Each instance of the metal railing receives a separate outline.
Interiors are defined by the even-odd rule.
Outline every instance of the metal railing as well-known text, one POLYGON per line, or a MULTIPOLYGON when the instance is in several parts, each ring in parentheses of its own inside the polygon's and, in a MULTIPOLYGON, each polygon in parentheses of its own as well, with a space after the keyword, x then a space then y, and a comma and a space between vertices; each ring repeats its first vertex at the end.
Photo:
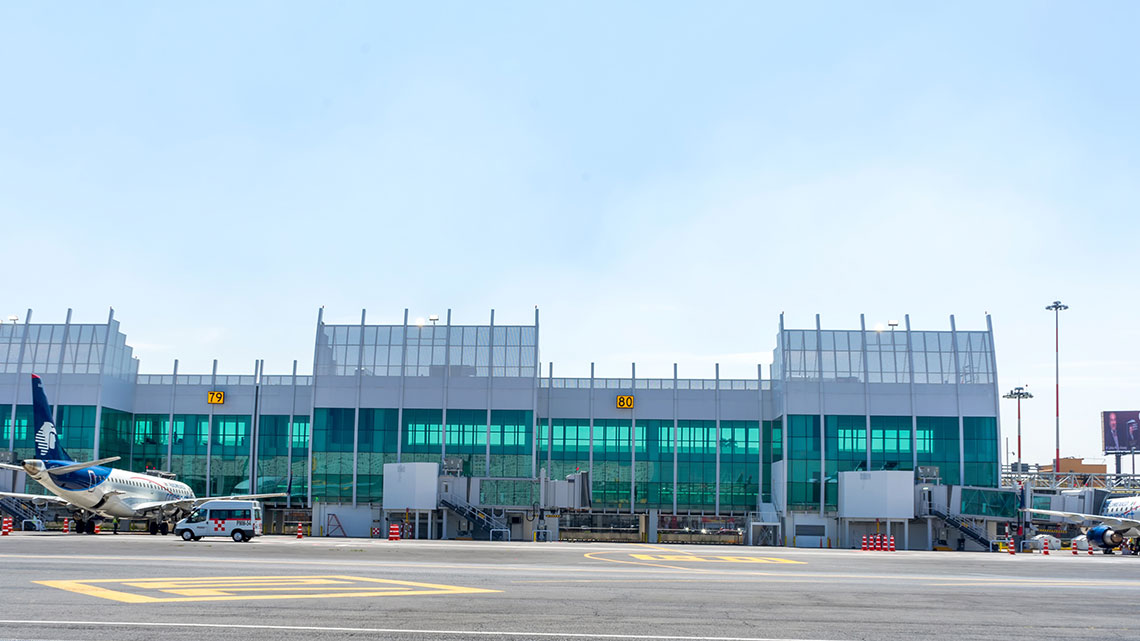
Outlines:
POLYGON ((1068 489, 1091 488, 1102 489, 1112 492, 1140 492, 1140 474, 1105 474, 1064 472, 1060 473, 1048 472, 1020 472, 1002 471, 1001 487, 1018 487, 1027 486, 1039 489, 1068 489))
POLYGON ((981 545, 987 550, 993 550, 993 545, 984 532, 975 527, 972 523, 960 517, 948 514, 935 507, 931 506, 929 512, 964 534, 969 538, 981 545))
POLYGON ((440 499, 440 504, 485 530, 490 534, 494 531, 505 530, 509 533, 509 529, 506 523, 489 512, 478 508, 457 497, 449 495, 440 499))

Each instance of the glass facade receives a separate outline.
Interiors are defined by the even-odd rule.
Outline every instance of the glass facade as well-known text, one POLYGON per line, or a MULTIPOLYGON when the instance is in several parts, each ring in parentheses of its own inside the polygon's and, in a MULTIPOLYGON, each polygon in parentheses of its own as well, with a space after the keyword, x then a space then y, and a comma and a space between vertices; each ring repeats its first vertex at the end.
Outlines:
MULTIPOLYGON (((534 325, 390 325, 320 324, 316 332, 314 376, 165 374, 137 376, 138 365, 117 321, 103 324, 0 324, 0 387, 21 378, 6 400, 26 399, 29 372, 43 373, 49 396, 68 390, 56 414, 61 443, 77 460, 120 455, 118 466, 132 470, 169 469, 201 496, 251 492, 288 492, 295 501, 383 503, 383 464, 459 459, 465 476, 481 478, 480 499, 489 505, 530 506, 537 498, 534 478, 542 468, 553 481, 589 469, 596 510, 747 513, 772 500, 772 464, 784 461, 787 510, 835 510, 840 471, 913 470, 916 465, 938 467, 942 483, 984 488, 999 485, 999 423, 976 399, 996 396, 993 345, 988 331, 869 331, 784 329, 779 333, 770 380, 586 378, 539 378, 538 327, 534 325), (357 398, 381 398, 390 407, 309 407, 311 403, 343 406, 349 386, 365 391, 357 398), (231 393, 222 406, 205 404, 206 387, 231 393), (637 396, 637 413, 612 406, 618 394, 637 396), (938 416, 953 402, 975 416, 938 416), (257 394, 267 386, 293 386, 293 394, 257 394), (610 406, 605 418, 589 419, 600 402, 610 406), (124 411, 133 403, 153 413, 124 411), (878 408, 882 415, 863 415, 864 407, 878 408), (120 381, 134 381, 133 393, 120 381)), ((0 405, 3 443, 11 437, 17 458, 33 456, 31 406, 18 404, 12 424, 12 404, 0 405)))
POLYGON ((452 376, 463 376, 511 378, 534 378, 537 370, 537 326, 499 326, 339 325, 325 324, 319 330, 317 352, 317 375, 354 376, 358 370, 365 376, 441 376, 446 372, 452 376))
POLYGON ((133 349, 126 344, 126 337, 119 329, 119 322, 114 320, 109 324, 0 324, 0 373, 73 374, 100 374, 133 382, 138 371, 138 361, 133 356, 133 349))
POLYGON ((821 463, 821 440, 820 419, 819 415, 789 415, 787 419, 786 455, 787 459, 787 507, 792 510, 818 510, 820 505, 821 463))
POLYGON ((851 331, 790 329, 782 331, 782 339, 775 351, 775 369, 788 379, 846 382, 940 384, 994 384, 996 377, 993 367, 993 351, 989 332, 958 331, 956 346, 953 332, 909 331, 851 331))
POLYGON ((960 510, 962 514, 981 516, 1001 517, 1011 519, 1016 518, 1018 514, 1019 500, 1017 494, 1011 491, 988 490, 968 487, 963 487, 961 491, 961 501, 960 510))

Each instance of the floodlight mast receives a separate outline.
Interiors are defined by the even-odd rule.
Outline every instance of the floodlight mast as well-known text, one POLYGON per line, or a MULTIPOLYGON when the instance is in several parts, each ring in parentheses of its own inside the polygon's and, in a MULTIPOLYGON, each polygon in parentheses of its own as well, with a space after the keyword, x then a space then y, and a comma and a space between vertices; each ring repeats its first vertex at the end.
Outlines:
POLYGON ((1022 470, 1021 433, 1021 403, 1022 399, 1030 399, 1034 396, 1022 386, 1018 386, 1008 393, 1002 396, 1004 399, 1017 399, 1017 469, 1019 474, 1022 470))
POLYGON ((1048 311, 1054 311, 1055 315, 1055 362, 1056 384, 1055 388, 1056 402, 1055 454, 1054 479, 1060 471, 1060 456, 1059 452, 1060 436, 1059 407, 1059 312, 1070 308, 1058 300, 1045 308, 1048 311))

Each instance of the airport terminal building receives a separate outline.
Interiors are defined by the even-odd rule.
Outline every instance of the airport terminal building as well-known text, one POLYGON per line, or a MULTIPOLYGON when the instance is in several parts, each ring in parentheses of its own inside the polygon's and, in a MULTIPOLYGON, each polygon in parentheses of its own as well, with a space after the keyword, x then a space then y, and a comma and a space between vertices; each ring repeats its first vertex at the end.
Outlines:
POLYGON ((712 522, 724 529, 756 522, 776 527, 780 544, 848 546, 860 532, 881 531, 880 517, 844 502, 841 479, 887 471, 907 473, 918 513, 882 516, 917 548, 931 546, 939 523, 923 505, 988 520, 991 529, 1017 511, 1012 495, 999 489, 998 377, 989 316, 983 329, 959 330, 952 316, 946 329, 913 330, 908 319, 886 331, 822 328, 787 328, 780 316, 771 366, 746 379, 705 378, 642 378, 636 370, 579 378, 556 378, 541 360, 539 312, 531 325, 480 324, 454 325, 450 313, 436 325, 411 323, 370 324, 364 312, 358 324, 327 324, 318 312, 313 363, 293 364, 292 371, 268 373, 260 362, 243 373, 180 371, 176 360, 167 373, 143 373, 113 313, 101 324, 62 323, 0 323, 0 441, 16 460, 33 455, 29 373, 42 375, 64 446, 77 461, 119 455, 118 467, 172 471, 200 496, 254 492, 285 492, 276 507, 297 510, 371 510, 377 526, 408 506, 385 503, 385 464, 432 463, 454 501, 422 516, 425 533, 445 538, 464 531, 462 506, 497 513, 513 527, 533 518, 536 511, 562 512, 562 525, 649 517, 663 526, 712 522), (558 502, 554 485, 570 476, 588 486, 583 499, 558 502))

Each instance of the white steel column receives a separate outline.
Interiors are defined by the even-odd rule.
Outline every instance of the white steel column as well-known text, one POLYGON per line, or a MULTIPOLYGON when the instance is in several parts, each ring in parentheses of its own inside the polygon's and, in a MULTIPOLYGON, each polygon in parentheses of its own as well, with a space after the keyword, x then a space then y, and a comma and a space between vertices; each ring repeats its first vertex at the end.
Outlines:
MULTIPOLYGON (((635 510, 636 498, 636 402, 631 410, 631 422, 630 445, 631 449, 630 488, 630 513, 633 514, 635 510)), ((631 379, 630 394, 634 396, 636 387, 636 364, 631 362, 631 379)))
MULTIPOLYGON (((212 476, 212 446, 215 408, 215 404, 208 404, 208 422, 207 441, 206 464, 206 495, 211 496, 215 495, 212 485, 213 481, 212 476)), ((216 382, 217 378, 218 360, 213 360, 211 379, 211 390, 218 388, 216 382)))
MULTIPOLYGON (((781 346, 781 401, 780 405, 781 411, 782 453, 784 476, 782 484, 784 488, 783 504, 784 516, 788 513, 787 487, 789 482, 790 473, 789 446, 788 418, 789 408, 787 383, 788 377, 788 356, 789 342, 785 333, 784 316, 782 311, 779 318, 779 342, 781 346)), ((781 518, 781 531, 786 546, 787 536, 785 527, 786 519, 781 518)))
POLYGON ((308 506, 312 507, 312 482, 314 462, 313 455, 313 442, 315 435, 315 414, 317 406, 318 368, 320 342, 323 331, 323 316, 324 306, 318 310, 318 315, 315 340, 311 397, 312 401, 310 408, 309 423, 308 447, 306 467, 307 483, 306 501, 308 506))
POLYGON ((962 375, 959 356, 958 339, 954 314, 950 315, 950 319, 955 370, 955 391, 956 409, 958 421, 959 476, 959 484, 965 485, 964 434, 964 423, 962 411, 960 390, 962 375))
POLYGON ((353 451, 352 464, 352 505, 356 508, 358 494, 357 485, 358 481, 359 437, 359 426, 364 346, 364 338, 366 322, 366 309, 362 309, 361 315, 356 376, 354 411, 353 451))
MULTIPOLYGON (((493 308, 490 315, 490 321, 487 370, 487 394, 485 454, 484 476, 490 476, 491 442, 491 429, 493 398, 493 367, 492 363, 493 353, 495 316, 493 308)), ((478 338, 478 330, 476 330, 476 357, 475 366, 478 367, 478 352, 480 348, 478 338)))
POLYGON ((917 469, 918 464, 917 441, 917 429, 916 396, 914 362, 914 345, 909 314, 904 315, 906 326, 909 364, 911 371, 909 388, 910 412, 912 421, 911 430, 912 467, 917 469))
MULTIPOLYGON (((446 458, 447 420, 449 393, 450 365, 451 331, 451 309, 447 310, 445 333, 445 353, 444 372, 442 384, 441 440, 441 456, 440 463, 442 468, 446 458)), ((433 359, 434 357, 434 344, 436 339, 435 332, 438 330, 433 326, 433 359)))
POLYGON ((401 349, 399 393, 397 415, 397 462, 402 462, 402 448, 403 418, 406 381, 406 376, 407 364, 406 366, 408 324, 409 310, 405 307, 403 318, 402 343, 401 349))
POLYGON ((107 324, 107 329, 101 353, 95 411, 95 430, 94 439, 93 458, 98 459, 100 455, 102 404, 103 381, 107 370, 107 352, 112 330, 112 324, 114 317, 114 311, 112 307, 109 312, 107 324))
POLYGON ((257 493, 257 476, 256 471, 257 449, 260 438, 260 383, 263 366, 263 360, 255 360, 254 377, 254 395, 251 416, 252 421, 251 428, 247 477, 250 493, 257 493))
POLYGON ((547 478, 550 478, 552 463, 552 448, 553 434, 551 405, 553 384, 553 363, 548 363, 548 380, 546 400, 547 426, 546 463, 547 478))
POLYGON ((179 362, 176 358, 173 365, 169 415, 168 413, 166 463, 165 467, 167 472, 172 472, 173 425, 176 406, 176 394, 178 378, 178 368, 179 362))
MULTIPOLYGON (((61 401, 62 397, 61 392, 63 376, 63 367, 67 352, 67 343, 69 335, 73 309, 68 308, 65 322, 64 331, 61 344, 57 370, 57 377, 53 399, 55 403, 53 406, 53 414, 55 423, 58 429, 62 422, 61 401)), ((137 374, 134 382, 137 386, 137 374)))
POLYGON ((286 485, 287 492, 286 499, 286 506, 291 508, 292 488, 293 480, 292 457, 293 441, 296 406, 297 382, 297 373, 298 363, 295 359, 292 366, 291 385, 291 399, 289 415, 289 421, 286 434, 287 448, 286 485))
MULTIPOLYGON (((11 409, 9 436, 9 451, 14 451, 15 447, 15 439, 17 410, 19 403, 19 391, 24 357, 29 330, 29 326, 32 315, 32 310, 30 307, 26 313, 23 331, 18 356, 16 368, 16 381, 13 387, 13 399, 11 409)), ((98 425, 95 426, 95 438, 98 439, 98 425)))
POLYGON ((589 415, 589 437, 588 466, 590 481, 590 494, 592 502, 592 493, 594 478, 594 434, 595 412, 594 390, 595 386, 595 363, 591 362, 590 367, 589 415))
MULTIPOLYGON (((991 372, 994 395, 994 407, 996 431, 997 443, 999 448, 1001 447, 1000 402, 1001 396, 998 384, 996 361, 996 351, 994 347, 993 336, 992 321, 991 317, 987 312, 986 316, 987 332, 988 336, 991 372)), ((997 480, 1000 486, 1000 480, 1001 476, 1000 465, 1001 456, 999 454, 998 461, 999 468, 997 480)))
MULTIPOLYGON (((762 365, 757 363, 758 401, 758 428, 757 445, 758 449, 757 470, 757 496, 755 509, 759 513, 763 498, 763 465, 764 443, 764 415, 763 384, 762 365)), ((751 540, 751 529, 748 534, 751 540)))
POLYGON ((673 497, 672 513, 676 516, 678 505, 678 435, 679 430, 678 409, 678 366, 676 362, 673 365, 673 389, 672 394, 673 416, 673 489, 672 493, 673 497))
POLYGON ((720 408, 720 389, 719 362, 714 365, 714 414, 715 436, 715 472, 714 495, 714 515, 719 516, 720 507, 721 481, 721 431, 720 408))
MULTIPOLYGON (((872 439, 871 432, 872 428, 871 423, 871 414, 869 404, 869 375, 868 354, 866 344, 866 332, 865 315, 860 313, 860 338, 863 367, 863 401, 865 412, 865 426, 866 470, 871 471, 871 459, 872 439)), ((880 360, 880 371, 881 369, 881 358, 880 360)))
MULTIPOLYGON (((537 478, 537 456, 538 458, 537 446, 539 426, 538 405, 538 392, 540 376, 540 361, 538 348, 539 344, 539 310, 536 305, 535 310, 535 348, 536 360, 534 370, 534 377, 532 381, 532 478, 537 478)), ((492 366, 493 364, 493 353, 492 355, 492 366)))
POLYGON ((820 315, 816 313, 816 342, 818 386, 819 420, 820 418, 819 431, 820 461, 819 482, 820 495, 819 500, 819 508, 821 517, 825 514, 826 496, 826 420, 824 400, 823 378, 824 374, 822 358, 822 335, 820 315))

